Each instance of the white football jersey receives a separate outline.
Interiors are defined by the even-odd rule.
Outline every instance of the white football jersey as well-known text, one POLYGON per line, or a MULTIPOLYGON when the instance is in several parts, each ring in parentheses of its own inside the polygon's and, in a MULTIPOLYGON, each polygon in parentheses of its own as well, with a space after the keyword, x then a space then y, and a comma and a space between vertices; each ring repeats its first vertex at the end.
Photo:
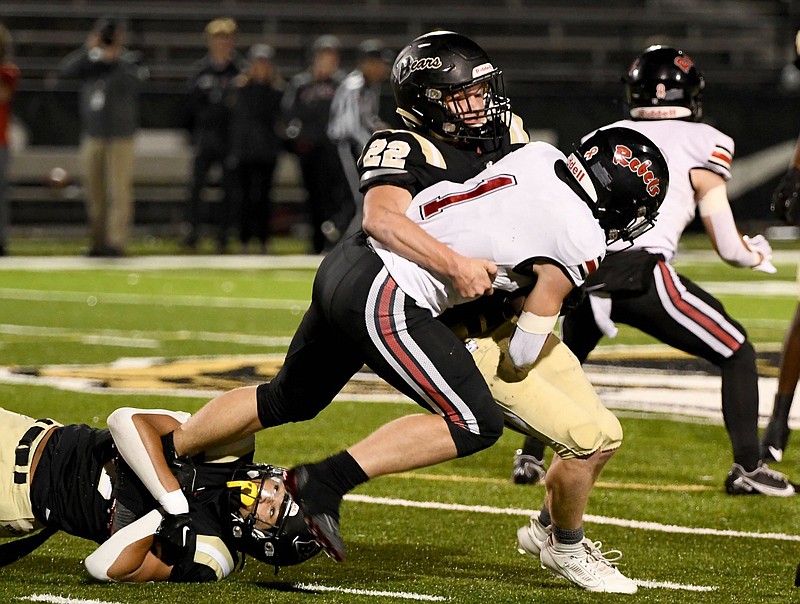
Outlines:
MULTIPOLYGON (((669 168, 669 185, 666 197, 659 211, 654 228, 634 240, 632 249, 645 249, 652 252, 663 254, 668 262, 676 253, 679 240, 684 230, 694 219, 697 207, 689 176, 692 169, 706 169, 721 175, 726 181, 731 179, 731 164, 734 153, 734 141, 728 136, 711 126, 703 123, 674 120, 648 120, 644 121, 622 120, 606 127, 623 127, 637 130, 652 140, 664 154, 669 168)), ((609 248, 614 251, 621 245, 616 243, 609 248)))
MULTIPOLYGON (((406 215, 432 236, 463 256, 490 260, 499 267, 493 286, 499 290, 512 291, 530 284, 534 279, 528 269, 533 260, 544 260, 558 265, 575 285, 581 285, 588 274, 597 268, 605 253, 605 235, 588 206, 555 172, 556 161, 567 161, 559 150, 544 142, 529 143, 506 156, 465 183, 442 181, 423 190, 413 198, 406 215)), ((400 288, 420 305, 437 315, 452 306, 468 301, 457 293, 450 280, 391 252, 373 239, 369 240, 400 288)))

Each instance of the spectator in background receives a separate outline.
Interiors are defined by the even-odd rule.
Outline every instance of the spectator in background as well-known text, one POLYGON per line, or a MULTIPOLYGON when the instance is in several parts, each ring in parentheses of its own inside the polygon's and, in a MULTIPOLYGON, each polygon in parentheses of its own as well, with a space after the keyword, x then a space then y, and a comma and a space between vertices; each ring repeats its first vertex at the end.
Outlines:
POLYGON ((379 117, 381 84, 387 80, 394 57, 391 52, 384 48, 383 43, 376 39, 367 39, 360 43, 358 49, 358 64, 356 69, 349 73, 338 90, 332 102, 328 135, 337 146, 339 157, 349 184, 354 203, 354 215, 347 230, 360 230, 363 202, 363 196, 359 191, 359 178, 356 162, 364 146, 370 139, 375 131, 387 128, 387 124, 379 117))
POLYGON ((290 79, 282 99, 282 109, 286 126, 287 149, 298 157, 303 181, 307 194, 307 207, 312 229, 312 252, 318 254, 332 247, 349 222, 353 204, 349 188, 335 146, 327 135, 332 100, 345 75, 340 69, 340 42, 334 35, 322 35, 315 40, 311 49, 311 62, 307 69, 290 79))
POLYGON ((187 212, 188 231, 183 244, 192 250, 196 249, 200 235, 200 225, 202 221, 201 194, 208 181, 210 172, 215 165, 221 169, 222 200, 217 206, 215 220, 217 227, 217 251, 224 253, 227 248, 228 231, 232 222, 231 207, 231 171, 225 160, 230 155, 230 125, 233 82, 242 70, 243 64, 234 47, 237 24, 232 18, 218 18, 208 23, 205 29, 208 47, 207 55, 195 64, 189 82, 190 95, 189 106, 194 156, 187 212))
POLYGON ((250 48, 248 55, 249 63, 245 71, 235 81, 235 93, 233 100, 230 165, 234 175, 234 189, 239 220, 239 235, 243 253, 247 253, 250 239, 254 237, 259 241, 261 253, 266 253, 269 234, 272 204, 271 197, 272 180, 282 143, 278 133, 278 125, 280 118, 280 103, 282 94, 274 72, 273 62, 274 49, 266 44, 256 44, 250 48))
POLYGON ((89 256, 113 257, 125 255, 133 217, 133 201, 134 137, 139 125, 139 95, 142 81, 147 78, 147 70, 137 65, 138 53, 128 52, 125 48, 126 27, 124 21, 111 17, 103 17, 97 21, 84 46, 65 57, 59 66, 59 77, 63 79, 80 79, 82 83, 80 93, 80 106, 82 134, 80 150, 90 230, 90 243, 89 256))
POLYGON ((4 25, 0 24, 0 256, 7 255, 8 229, 10 222, 10 201, 8 197, 8 170, 10 162, 9 139, 9 129, 12 113, 11 109, 12 101, 19 79, 19 68, 11 61, 12 37, 9 31, 4 25))

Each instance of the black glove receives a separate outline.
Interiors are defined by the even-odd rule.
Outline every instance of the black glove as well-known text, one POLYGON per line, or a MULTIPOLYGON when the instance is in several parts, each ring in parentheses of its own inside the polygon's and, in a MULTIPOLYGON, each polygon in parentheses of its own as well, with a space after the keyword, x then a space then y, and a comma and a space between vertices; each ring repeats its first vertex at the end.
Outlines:
POLYGON ((800 204, 800 169, 793 167, 784 175, 775 191, 774 190, 771 209, 776 217, 790 225, 797 225, 800 220, 800 209, 797 204, 800 204))
POLYGON ((155 541, 161 545, 160 559, 165 563, 172 566, 182 560, 189 551, 194 549, 196 538, 189 513, 175 515, 165 514, 154 536, 155 541))

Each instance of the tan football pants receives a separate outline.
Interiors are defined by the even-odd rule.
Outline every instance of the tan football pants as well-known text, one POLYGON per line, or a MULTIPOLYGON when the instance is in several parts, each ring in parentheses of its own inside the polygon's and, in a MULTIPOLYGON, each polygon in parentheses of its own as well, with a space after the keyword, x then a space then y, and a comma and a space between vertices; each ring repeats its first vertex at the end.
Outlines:
POLYGON ((585 457, 598 450, 609 451, 619 447, 623 439, 622 428, 617 418, 605 407, 586 376, 578 360, 555 335, 551 334, 531 371, 524 380, 514 383, 505 382, 497 376, 497 368, 500 357, 500 344, 490 337, 468 341, 468 346, 496 401, 504 410, 507 424, 527 435, 534 436, 548 445, 563 458, 585 457))
POLYGON ((31 506, 29 465, 35 449, 50 427, 61 424, 54 422, 44 424, 32 418, 0 408, 0 537, 10 537, 22 535, 42 527, 34 517, 31 506), (20 441, 28 430, 38 424, 43 428, 31 443, 18 452, 20 441))

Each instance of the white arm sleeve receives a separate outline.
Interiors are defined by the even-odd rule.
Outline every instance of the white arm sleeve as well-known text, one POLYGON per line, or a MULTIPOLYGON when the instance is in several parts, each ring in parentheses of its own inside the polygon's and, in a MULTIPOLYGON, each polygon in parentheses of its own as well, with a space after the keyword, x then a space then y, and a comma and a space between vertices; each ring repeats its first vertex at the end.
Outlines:
POLYGON ((187 500, 180 490, 168 492, 159 479, 157 473, 133 420, 134 415, 142 413, 168 415, 183 424, 191 415, 187 413, 164 410, 137 409, 133 408, 121 408, 116 410, 108 417, 107 424, 118 450, 125 461, 139 478, 153 497, 157 499, 167 513, 172 514, 188 513, 189 509, 187 500))
POLYGON ((761 263, 762 259, 759 254, 749 249, 743 241, 735 223, 726 192, 726 185, 720 185, 710 189, 698 202, 698 210, 707 227, 711 229, 711 235, 716 243, 717 251, 720 257, 726 262, 739 267, 754 267, 761 263))
POLYGON ((143 538, 154 534, 160 525, 162 517, 158 510, 153 510, 146 515, 114 533, 108 540, 103 543, 91 554, 84 561, 85 566, 90 575, 97 580, 108 581, 112 580, 108 575, 108 571, 128 546, 143 538))

